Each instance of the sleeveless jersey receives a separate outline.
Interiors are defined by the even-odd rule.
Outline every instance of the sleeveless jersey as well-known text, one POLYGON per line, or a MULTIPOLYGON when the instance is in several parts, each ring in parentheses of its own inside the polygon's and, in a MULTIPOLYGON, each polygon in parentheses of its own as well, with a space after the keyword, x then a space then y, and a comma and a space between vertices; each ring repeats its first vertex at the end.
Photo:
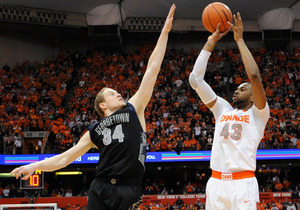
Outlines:
POLYGON ((267 102, 264 109, 260 110, 254 105, 249 110, 238 110, 233 108, 227 101, 218 96, 215 104, 211 109, 216 119, 215 130, 212 149, 210 165, 211 169, 222 172, 235 172, 248 170, 255 171, 256 169, 256 153, 260 141, 263 137, 265 127, 270 115, 267 102))
POLYGON ((90 130, 90 136, 92 141, 98 148, 100 154, 100 158, 96 168, 96 177, 115 178, 125 180, 133 180, 142 183, 142 178, 144 171, 144 165, 146 153, 146 135, 144 132, 137 115, 135 109, 132 104, 128 103, 125 107, 116 111, 108 117, 102 119, 94 125, 90 130))

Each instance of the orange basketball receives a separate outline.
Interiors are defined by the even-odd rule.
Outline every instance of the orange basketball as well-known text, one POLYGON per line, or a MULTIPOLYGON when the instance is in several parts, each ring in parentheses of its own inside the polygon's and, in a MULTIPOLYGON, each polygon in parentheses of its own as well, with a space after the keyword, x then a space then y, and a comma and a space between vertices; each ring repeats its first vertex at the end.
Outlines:
POLYGON ((219 23, 221 23, 220 28, 220 32, 224 32, 225 31, 230 27, 227 22, 227 21, 232 22, 232 13, 229 7, 226 5, 220 2, 213 2, 205 7, 202 14, 202 22, 204 26, 209 32, 214 33, 216 30, 218 22, 219 23))

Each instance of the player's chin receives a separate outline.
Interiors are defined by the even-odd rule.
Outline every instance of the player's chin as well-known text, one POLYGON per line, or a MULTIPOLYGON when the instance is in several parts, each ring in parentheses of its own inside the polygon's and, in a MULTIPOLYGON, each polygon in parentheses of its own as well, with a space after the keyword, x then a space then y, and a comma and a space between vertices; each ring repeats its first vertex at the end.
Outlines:
POLYGON ((234 101, 233 99, 233 105, 238 105, 239 103, 239 101, 235 99, 234 101))
POLYGON ((120 100, 119 102, 120 106, 124 107, 125 105, 126 107, 126 104, 124 100, 120 100))

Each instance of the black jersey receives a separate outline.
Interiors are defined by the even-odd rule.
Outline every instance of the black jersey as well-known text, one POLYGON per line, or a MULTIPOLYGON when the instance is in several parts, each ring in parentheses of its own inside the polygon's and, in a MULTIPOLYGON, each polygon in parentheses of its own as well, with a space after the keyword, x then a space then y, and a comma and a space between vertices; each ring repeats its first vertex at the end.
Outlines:
POLYGON ((96 168, 96 177, 100 177, 113 178, 125 180, 135 180, 141 183, 144 170, 144 165, 146 153, 146 135, 144 132, 137 115, 135 109, 132 104, 128 103, 125 107, 116 111, 108 117, 102 119, 94 125, 90 130, 90 136, 92 141, 98 148, 100 154, 100 158, 96 168))

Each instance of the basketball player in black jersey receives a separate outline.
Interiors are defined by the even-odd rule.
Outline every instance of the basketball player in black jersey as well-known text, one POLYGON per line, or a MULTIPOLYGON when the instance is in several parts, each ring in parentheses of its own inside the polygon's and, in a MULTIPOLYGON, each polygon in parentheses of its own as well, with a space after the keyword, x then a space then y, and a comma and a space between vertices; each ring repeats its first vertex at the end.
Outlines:
POLYGON ((100 159, 96 168, 96 176, 91 184, 88 195, 88 210, 118 210, 137 209, 142 196, 142 189, 141 187, 144 170, 146 138, 145 134, 146 128, 144 116, 144 111, 151 97, 153 90, 161 65, 165 53, 169 32, 172 27, 173 17, 176 7, 172 5, 155 48, 149 59, 148 66, 138 91, 131 97, 127 103, 123 99, 119 93, 112 89, 108 88, 103 88, 96 97, 95 102, 95 109, 103 118, 91 128, 90 131, 86 132, 76 145, 63 153, 45 160, 16 168, 11 173, 18 178, 21 174, 25 174, 22 179, 27 179, 32 175, 35 170, 48 171, 53 171, 65 167, 84 154, 95 145, 98 149, 100 154, 100 159))

